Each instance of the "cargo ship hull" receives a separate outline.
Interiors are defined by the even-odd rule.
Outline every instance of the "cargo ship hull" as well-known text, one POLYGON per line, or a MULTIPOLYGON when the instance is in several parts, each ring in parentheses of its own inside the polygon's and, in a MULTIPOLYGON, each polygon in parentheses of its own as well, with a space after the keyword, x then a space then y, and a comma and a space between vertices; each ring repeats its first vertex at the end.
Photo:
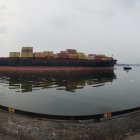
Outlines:
POLYGON ((73 66, 74 67, 114 67, 115 63, 116 65, 116 60, 89 60, 69 59, 53 59, 37 58, 0 58, 0 66, 50 66, 48 67, 53 66, 61 67, 62 66, 69 67, 73 66))
POLYGON ((19 70, 26 70, 30 71, 39 70, 37 71, 42 70, 46 71, 49 70, 81 70, 98 69, 104 69, 109 68, 107 69, 113 68, 116 63, 116 60, 112 59, 113 60, 87 60, 69 59, 54 59, 36 58, 0 58, 0 70, 19 70))

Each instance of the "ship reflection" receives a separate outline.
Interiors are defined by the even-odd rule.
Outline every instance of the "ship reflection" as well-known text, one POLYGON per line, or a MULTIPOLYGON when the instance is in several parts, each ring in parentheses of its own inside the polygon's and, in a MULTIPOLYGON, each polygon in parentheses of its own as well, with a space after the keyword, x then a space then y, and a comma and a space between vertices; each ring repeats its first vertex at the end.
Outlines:
POLYGON ((6 72, 0 73, 0 83, 4 83, 8 84, 10 90, 11 89, 16 89, 16 92, 31 92, 34 90, 38 90, 50 88, 54 88, 57 90, 63 90, 71 92, 75 92, 76 90, 81 89, 88 85, 92 86, 93 87, 97 87, 104 86, 106 83, 111 82, 114 80, 112 79, 116 79, 116 75, 115 75, 113 70, 108 70, 110 71, 100 71, 96 72, 90 71, 83 71, 78 72, 74 71, 70 72, 71 71, 63 72, 58 72, 40 73, 14 73, 6 72))

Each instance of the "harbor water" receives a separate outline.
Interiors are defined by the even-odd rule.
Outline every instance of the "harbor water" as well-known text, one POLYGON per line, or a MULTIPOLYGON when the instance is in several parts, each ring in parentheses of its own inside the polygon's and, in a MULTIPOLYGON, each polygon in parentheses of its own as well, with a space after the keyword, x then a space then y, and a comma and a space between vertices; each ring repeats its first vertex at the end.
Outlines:
POLYGON ((76 72, 72 71, 62 72, 33 73, 29 72, 30 73, 22 72, 0 72, 0 105, 17 109, 25 111, 38 113, 52 115, 76 116, 89 115, 93 115, 100 114, 106 112, 113 112, 135 108, 140 106, 140 101, 139 103, 140 95, 139 93, 140 89, 139 85, 140 81, 139 75, 140 75, 140 67, 132 67, 132 70, 127 71, 122 69, 123 67, 116 66, 114 70, 107 71, 86 71, 76 72))

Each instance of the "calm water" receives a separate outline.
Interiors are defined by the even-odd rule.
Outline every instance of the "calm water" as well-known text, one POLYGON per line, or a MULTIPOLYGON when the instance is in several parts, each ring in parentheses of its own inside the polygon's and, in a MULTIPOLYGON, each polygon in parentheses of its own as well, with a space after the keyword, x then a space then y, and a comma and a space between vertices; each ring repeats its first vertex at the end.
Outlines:
POLYGON ((138 107, 140 106, 140 67, 133 67, 133 69, 129 71, 125 71, 122 67, 115 67, 117 68, 113 71, 89 72, 66 72, 44 73, 4 73, 0 73, 0 105, 11 107, 22 110, 27 111, 46 114, 61 115, 90 115, 97 114, 105 112, 116 111, 138 107))

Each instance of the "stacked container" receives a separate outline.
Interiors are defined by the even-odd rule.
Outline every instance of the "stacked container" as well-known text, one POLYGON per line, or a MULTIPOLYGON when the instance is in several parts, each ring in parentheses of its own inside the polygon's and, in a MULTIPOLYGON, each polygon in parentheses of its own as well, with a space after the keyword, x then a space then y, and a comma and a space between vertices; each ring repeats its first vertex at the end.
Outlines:
POLYGON ((21 57, 33 57, 33 47, 22 47, 21 53, 21 57))
POLYGON ((95 59, 98 60, 106 60, 108 58, 104 55, 100 54, 99 55, 95 55, 95 59))
POLYGON ((70 59, 77 59, 77 54, 67 54, 67 57, 70 59))
POLYGON ((85 59, 92 60, 96 58, 96 55, 94 54, 88 54, 87 58, 85 59))
POLYGON ((104 56, 106 57, 102 57, 101 60, 107 61, 110 60, 108 61, 112 60, 112 57, 104 56))
POLYGON ((111 57, 107 57, 107 60, 113 60, 113 58, 111 57))
POLYGON ((44 51, 43 53, 45 58, 49 59, 52 58, 53 58, 54 53, 52 52, 54 51, 44 51))
POLYGON ((85 53, 77 52, 77 58, 80 59, 86 59, 86 57, 85 53))
POLYGON ((68 49, 65 51, 69 54, 73 54, 77 53, 75 49, 68 49))
POLYGON ((77 59, 77 53, 75 49, 68 49, 66 50, 67 58, 72 59, 77 59))
POLYGON ((20 56, 20 52, 10 52, 9 55, 10 57, 19 58, 20 56))
POLYGON ((44 58, 45 56, 46 55, 42 52, 34 52, 33 56, 39 58, 44 58))
POLYGON ((60 53, 58 53, 55 55, 57 59, 58 58, 67 58, 67 54, 66 51, 60 51, 60 53))

